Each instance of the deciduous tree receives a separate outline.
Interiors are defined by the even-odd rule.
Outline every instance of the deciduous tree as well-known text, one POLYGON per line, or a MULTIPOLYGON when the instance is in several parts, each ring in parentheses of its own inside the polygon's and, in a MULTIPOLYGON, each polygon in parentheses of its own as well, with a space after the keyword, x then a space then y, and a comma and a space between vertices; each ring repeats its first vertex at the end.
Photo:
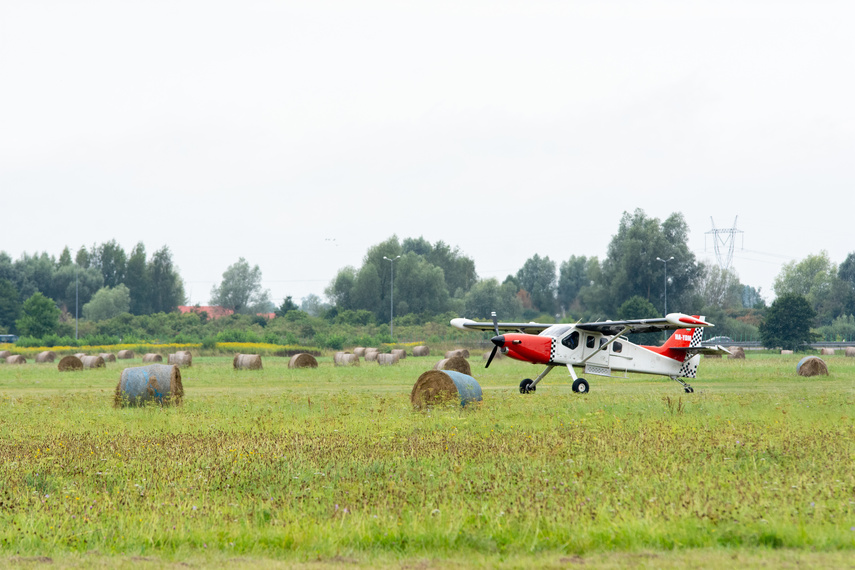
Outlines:
POLYGON ((602 264, 602 280, 609 294, 605 299, 609 306, 600 308, 611 313, 626 300, 637 294, 655 305, 664 313, 666 267, 657 258, 666 259, 675 258, 667 263, 667 290, 669 311, 692 310, 681 306, 691 297, 699 271, 694 255, 688 247, 688 227, 681 213, 674 213, 661 223, 658 218, 650 218, 640 209, 636 209, 633 214, 624 213, 618 231, 609 244, 607 257, 602 264))
POLYGON ((96 292, 90 301, 83 306, 83 315, 87 320, 94 321, 101 321, 110 319, 124 313, 128 313, 130 306, 130 296, 129 289, 124 284, 120 284, 113 288, 109 287, 105 287, 96 292))
POLYGON ((846 312, 847 306, 850 302, 849 289, 838 275, 838 267, 831 261, 827 252, 823 251, 818 254, 809 255, 801 261, 792 261, 784 265, 774 282, 773 288, 777 296, 790 295, 800 295, 805 297, 816 312, 821 324, 828 325, 837 316, 846 312))
POLYGON ((36 292, 23 303, 21 310, 22 315, 16 322, 16 326, 20 335, 40 338, 48 334, 54 333, 59 324, 60 310, 52 299, 45 297, 41 292, 36 292))
POLYGON ((557 299, 558 305, 566 310, 571 308, 572 306, 580 304, 579 296, 583 288, 591 285, 591 280, 588 275, 589 259, 585 256, 573 256, 560 264, 557 291, 557 299))
POLYGON ((522 268, 516 273, 515 280, 519 288, 528 292, 535 310, 552 315, 555 313, 556 306, 555 301, 557 275, 555 263, 547 257, 541 258, 537 253, 524 263, 522 268))
POLYGON ((269 292, 261 288, 262 274, 258 265, 251 267, 242 256, 236 263, 228 267, 224 273, 221 284, 213 288, 211 294, 211 303, 233 310, 237 313, 250 314, 261 311, 255 310, 262 306, 266 308, 269 303, 269 292))
POLYGON ((0 279, 0 328, 10 331, 14 330, 16 322, 20 315, 21 307, 18 292, 11 281, 7 279, 0 279))
POLYGON ((518 288, 514 282, 507 282, 501 285, 495 277, 478 281, 466 294, 464 300, 464 315, 469 318, 478 319, 489 319, 492 312, 496 312, 498 318, 505 321, 510 321, 520 319, 522 312, 522 307, 517 295, 518 288))
POLYGON ((127 261, 125 273, 125 279, 124 284, 129 288, 130 303, 129 311, 133 314, 138 315, 150 313, 151 301, 151 277, 147 266, 146 251, 143 243, 139 242, 134 247, 127 261))
POLYGON ((794 350, 802 347, 814 339, 810 329, 816 316, 816 313, 807 299, 804 295, 786 294, 777 298, 768 309, 764 320, 760 325, 759 330, 763 345, 768 348, 781 348, 794 350))
POLYGON ((147 267, 151 289, 150 308, 152 312, 171 312, 176 310, 177 306, 183 304, 185 299, 183 282, 173 264, 171 253, 167 245, 156 251, 147 267))

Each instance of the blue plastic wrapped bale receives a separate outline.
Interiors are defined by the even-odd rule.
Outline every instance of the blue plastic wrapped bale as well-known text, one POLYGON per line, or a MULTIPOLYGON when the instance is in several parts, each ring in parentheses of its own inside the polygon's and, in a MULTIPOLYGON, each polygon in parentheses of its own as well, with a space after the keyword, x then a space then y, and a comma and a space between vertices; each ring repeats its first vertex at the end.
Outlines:
POLYGON ((829 373, 826 363, 821 359, 815 356, 808 356, 801 359, 797 365, 797 371, 798 375, 808 377, 820 375, 828 375, 829 373))
POLYGON ((482 391, 480 386, 473 377, 453 370, 430 370, 423 373, 416 382, 411 393, 411 403, 417 408, 433 405, 446 403, 450 401, 459 400, 462 407, 482 400, 482 391))
POLYGON ((128 368, 123 370, 116 390, 114 403, 116 407, 133 406, 138 406, 148 402, 153 402, 163 405, 176 405, 180 404, 184 394, 179 367, 175 365, 154 364, 140 367, 128 368))

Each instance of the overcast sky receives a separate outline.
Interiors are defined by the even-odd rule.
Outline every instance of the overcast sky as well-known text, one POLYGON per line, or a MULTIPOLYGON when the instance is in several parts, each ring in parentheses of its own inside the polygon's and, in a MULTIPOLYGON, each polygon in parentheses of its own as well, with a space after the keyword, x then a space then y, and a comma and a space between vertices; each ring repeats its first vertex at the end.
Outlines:
POLYGON ((854 250, 855 174, 855 3, 848 1, 463 1, 80 1, 0 0, 0 249, 13 256, 44 251, 52 255, 115 239, 128 251, 141 240, 150 254, 168 244, 192 303, 206 303, 226 268, 242 257, 259 266, 274 302, 322 292, 341 267, 360 264, 367 248, 393 235, 445 241, 475 260, 478 276, 504 279, 535 253, 561 263, 572 255, 603 256, 624 212, 639 208, 660 219, 681 211, 691 229, 690 246, 700 260, 713 260, 712 223, 728 229, 739 216, 734 267, 744 283, 761 288, 768 300, 781 264, 826 250, 838 265, 854 250))

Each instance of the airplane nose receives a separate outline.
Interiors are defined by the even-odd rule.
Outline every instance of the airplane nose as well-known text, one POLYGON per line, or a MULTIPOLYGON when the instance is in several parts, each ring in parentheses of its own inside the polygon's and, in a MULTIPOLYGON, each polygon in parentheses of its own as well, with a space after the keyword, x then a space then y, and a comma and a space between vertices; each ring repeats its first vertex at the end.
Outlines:
POLYGON ((495 336, 490 340, 498 347, 503 347, 505 342, 505 339, 503 335, 497 335, 499 336, 495 336))

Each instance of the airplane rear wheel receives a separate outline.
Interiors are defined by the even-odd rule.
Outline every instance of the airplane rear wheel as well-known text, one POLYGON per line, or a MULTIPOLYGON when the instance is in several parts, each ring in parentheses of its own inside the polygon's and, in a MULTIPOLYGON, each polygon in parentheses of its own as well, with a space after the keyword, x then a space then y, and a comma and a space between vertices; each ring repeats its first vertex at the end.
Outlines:
POLYGON ((572 386, 572 390, 577 393, 587 393, 589 390, 589 385, 587 381, 583 378, 578 378, 573 382, 572 386))
POLYGON ((533 382, 531 379, 524 379, 519 386, 520 393, 523 394, 531 393, 536 391, 536 386, 532 386, 533 382))

